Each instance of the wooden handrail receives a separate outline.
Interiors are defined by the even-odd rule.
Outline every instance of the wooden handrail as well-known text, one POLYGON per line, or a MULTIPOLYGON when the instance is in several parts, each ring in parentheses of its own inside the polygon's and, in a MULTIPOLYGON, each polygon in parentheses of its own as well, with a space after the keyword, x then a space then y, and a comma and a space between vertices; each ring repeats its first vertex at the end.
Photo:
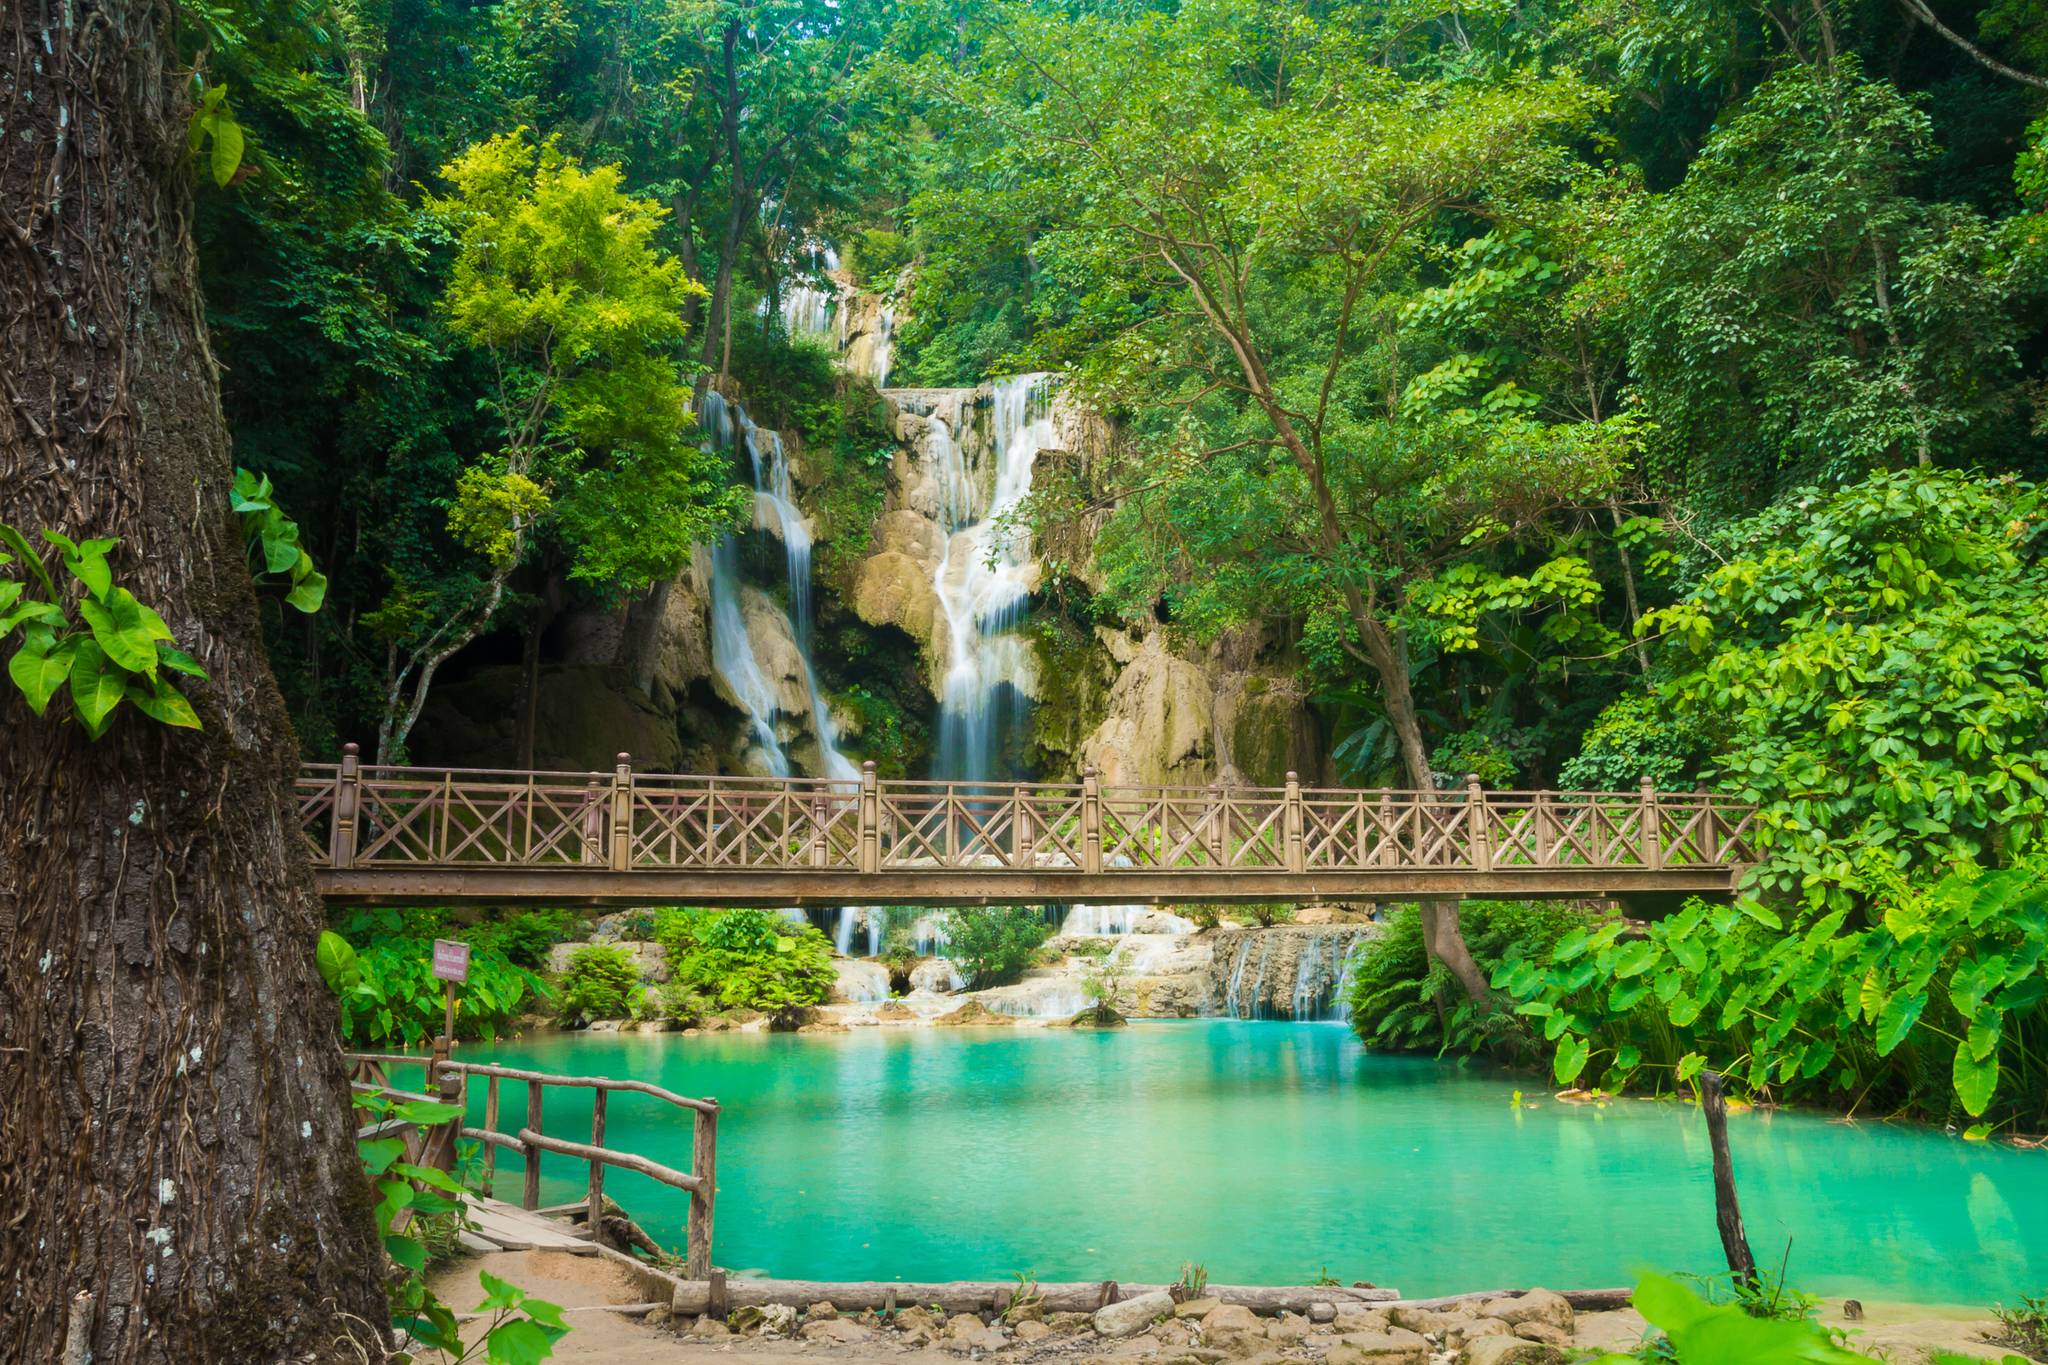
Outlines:
POLYGON ((642 1081, 607 1077, 562 1075, 487 1064, 449 1061, 439 1064, 444 1069, 454 1069, 470 1074, 573 1088, 643 1093, 678 1106, 702 1112, 717 1112, 717 1101, 683 1096, 642 1081))
POLYGON ((633 1154, 594 1145, 550 1137, 529 1129, 522 1129, 517 1140, 534 1148, 591 1162, 633 1171, 679 1189, 694 1192, 703 1189, 703 1182, 698 1178, 633 1154))

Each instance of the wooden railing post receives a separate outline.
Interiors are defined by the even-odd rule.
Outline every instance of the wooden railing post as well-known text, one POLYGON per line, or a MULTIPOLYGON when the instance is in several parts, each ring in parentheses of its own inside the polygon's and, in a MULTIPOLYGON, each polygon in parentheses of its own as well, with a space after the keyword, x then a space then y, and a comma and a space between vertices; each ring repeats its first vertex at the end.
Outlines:
MULTIPOLYGON (((524 1149, 524 1185, 521 1206, 529 1211, 540 1207, 541 1154, 539 1148, 529 1144, 524 1149)), ((527 1109, 525 1128, 537 1133, 543 1133, 543 1082, 531 1080, 528 1084, 527 1109)))
POLYGON ((329 861, 332 868, 345 869, 353 865, 360 805, 360 772, 359 745, 351 742, 344 745, 338 776, 332 822, 330 828, 329 861))
POLYGON ((810 846, 810 865, 815 869, 826 868, 828 861, 828 851, 826 830, 827 806, 823 797, 813 799, 810 808, 810 816, 812 831, 810 846))
POLYGON ((1487 807, 1478 775, 1468 774, 1466 791, 1467 805, 1466 817, 1471 857, 1474 869, 1480 871, 1492 871, 1492 856, 1487 807))
POLYGON ((609 861, 605 849, 606 805, 602 795, 602 776, 594 771, 587 778, 583 820, 583 852, 582 861, 586 864, 597 864, 609 861))
POLYGON ((1103 864, 1102 847, 1103 826, 1100 784, 1096 768, 1091 764, 1083 768, 1082 819, 1081 836, 1083 871, 1087 873, 1101 873, 1103 864))
POLYGON ((1221 784, 1212 782, 1206 788, 1206 804, 1203 841, 1210 866, 1220 870, 1226 866, 1226 842, 1223 821, 1224 817, 1221 784))
POLYGON ((876 766, 874 760, 866 760, 862 765, 858 814, 859 870, 864 873, 878 873, 881 868, 881 814, 876 766))
POLYGON ((1283 818, 1286 868, 1293 873, 1304 873, 1306 869, 1305 825, 1303 803, 1298 773, 1291 770, 1286 773, 1283 818))
POLYGON ((1664 866, 1663 845, 1656 792, 1651 778, 1646 775, 1640 779, 1639 802, 1642 865, 1647 869, 1658 870, 1664 866))
MULTIPOLYGON (((484 1127, 486 1131, 496 1132, 499 1116, 500 1078, 494 1075, 487 1078, 487 1085, 484 1127)), ((497 1157, 497 1143, 485 1142, 483 1148, 484 1169, 482 1191, 486 1198, 492 1197, 497 1157)))
POLYGON ((718 1111, 714 1100, 711 1108, 694 1111, 691 1174, 701 1183, 691 1194, 686 1237, 687 1274, 691 1279, 707 1279, 711 1269, 716 1186, 716 1127, 718 1111))
POLYGON ((1534 825, 1532 842, 1535 862, 1538 867, 1547 867, 1551 865, 1554 845, 1553 818, 1550 802, 1550 792, 1546 789, 1535 794, 1532 815, 1534 825))
MULTIPOLYGON (((428 1164, 446 1173, 452 1173, 456 1165, 456 1146, 466 1115, 459 1113, 436 1127, 427 1142, 428 1164)), ((438 1098, 443 1103, 466 1109, 466 1084, 461 1070, 453 1065, 441 1065, 436 1068, 438 1098)))
MULTIPOLYGON (((593 1242, 601 1243, 603 1208, 604 1163, 593 1158, 589 1164, 588 1198, 586 1224, 593 1242)), ((604 1147, 606 1116, 607 1091, 601 1087, 594 1090, 591 1146, 604 1147)))
POLYGON ((1373 861, 1375 866, 1398 865, 1401 849, 1400 838, 1394 821, 1391 792, 1382 788, 1378 800, 1378 841, 1375 847, 1373 861))
POLYGON ((629 753, 617 753, 611 791, 609 855, 611 871, 622 872, 629 870, 631 858, 632 829, 633 778, 629 753))

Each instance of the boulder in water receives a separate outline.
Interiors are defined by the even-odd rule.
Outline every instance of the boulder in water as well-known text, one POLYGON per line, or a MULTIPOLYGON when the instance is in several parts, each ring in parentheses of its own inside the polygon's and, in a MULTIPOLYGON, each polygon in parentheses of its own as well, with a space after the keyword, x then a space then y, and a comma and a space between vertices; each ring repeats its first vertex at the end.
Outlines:
POLYGON ((988 1026, 1010 1026, 1015 1022, 1013 1018, 991 1010, 979 1000, 971 998, 957 1009, 932 1020, 934 1026, 959 1027, 988 1026))

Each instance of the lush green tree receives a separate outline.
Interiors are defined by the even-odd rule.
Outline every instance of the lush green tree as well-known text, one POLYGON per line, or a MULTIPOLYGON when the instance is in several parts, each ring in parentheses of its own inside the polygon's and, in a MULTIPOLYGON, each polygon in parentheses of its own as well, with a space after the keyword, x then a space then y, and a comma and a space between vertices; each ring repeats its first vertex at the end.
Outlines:
POLYGON ((945 910, 942 920, 947 939, 946 955, 957 964, 970 986, 979 989, 1016 980, 1035 959, 1037 953, 1053 933, 1038 906, 999 906, 995 907, 964 907, 945 910))
POLYGON ((482 562, 473 579, 453 600, 400 581, 376 623, 388 641, 388 687, 378 751, 387 760, 401 752, 440 665, 490 626, 512 578, 544 526, 558 535, 569 577, 623 592, 638 591, 679 570, 691 546, 737 521, 745 494, 731 486, 724 458, 697 445, 687 386, 670 351, 683 335, 683 303, 703 291, 652 240, 662 209, 625 193, 616 167, 585 171, 549 141, 536 145, 522 130, 479 144, 443 169, 452 192, 430 202, 458 245, 444 305, 453 332, 487 356, 494 381, 490 402, 502 444, 467 464, 458 475, 448 515, 448 531, 482 562))

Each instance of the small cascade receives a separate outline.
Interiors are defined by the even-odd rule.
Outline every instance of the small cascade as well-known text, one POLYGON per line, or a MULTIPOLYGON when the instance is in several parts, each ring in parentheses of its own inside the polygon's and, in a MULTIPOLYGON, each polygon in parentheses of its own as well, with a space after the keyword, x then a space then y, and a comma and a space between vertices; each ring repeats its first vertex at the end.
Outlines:
POLYGON ((836 951, 843 956, 854 956, 857 938, 865 956, 878 956, 882 949, 884 918, 880 907, 847 906, 833 908, 825 912, 829 920, 836 951))
MULTIPOLYGON (((841 752, 829 708, 820 690, 810 652, 811 542, 809 526, 796 504, 787 450, 779 433, 755 424, 742 406, 709 389, 701 397, 697 414, 709 448, 724 449, 743 444, 749 458, 755 489, 755 527, 773 533, 783 543, 788 586, 790 631, 796 646, 823 777, 857 781, 860 770, 841 752)), ((774 717, 780 710, 773 685, 761 668, 739 604, 740 581, 736 537, 726 536, 712 549, 712 665, 748 713, 750 725, 774 776, 791 776, 790 761, 774 729, 774 717)))
MULTIPOLYGON (((836 345, 843 343, 843 310, 840 291, 821 289, 805 281, 790 286, 782 297, 780 309, 787 334, 793 339, 827 340, 836 345)), ((831 247, 813 247, 809 255, 812 266, 823 264, 823 273, 829 278, 839 270, 838 255, 831 247)))
POLYGON ((1341 1022, 1346 1019, 1349 981, 1359 947, 1378 932, 1370 925, 1334 924, 1326 926, 1278 926, 1266 929, 1224 930, 1216 944, 1210 998, 1221 997, 1224 1015, 1235 1018, 1341 1022))
POLYGON ((879 310, 877 335, 873 355, 873 383, 877 389, 886 388, 893 362, 893 335, 895 324, 895 310, 893 306, 885 304, 879 310))
POLYGON ((1059 931, 1062 936, 1099 936, 1128 934, 1131 912, 1143 907, 1123 905, 1075 905, 1067 912, 1059 931))
POLYGON ((1351 985, 1359 959, 1363 955, 1366 938, 1362 935, 1351 940, 1343 952, 1342 965, 1325 1011, 1321 1017, 1327 1022, 1348 1022, 1351 985))
POLYGON ((1037 688, 1035 653, 1019 630, 1035 574, 1027 532, 1013 522, 1031 489, 1036 455, 1055 443, 1048 376, 1034 373, 1001 381, 994 386, 990 439, 995 459, 993 487, 984 501, 980 482, 966 465, 961 440, 936 421, 926 451, 942 491, 948 540, 933 579, 946 624, 947 646, 939 722, 939 775, 968 780, 994 777, 997 703, 1005 688, 1018 709, 1037 688))

